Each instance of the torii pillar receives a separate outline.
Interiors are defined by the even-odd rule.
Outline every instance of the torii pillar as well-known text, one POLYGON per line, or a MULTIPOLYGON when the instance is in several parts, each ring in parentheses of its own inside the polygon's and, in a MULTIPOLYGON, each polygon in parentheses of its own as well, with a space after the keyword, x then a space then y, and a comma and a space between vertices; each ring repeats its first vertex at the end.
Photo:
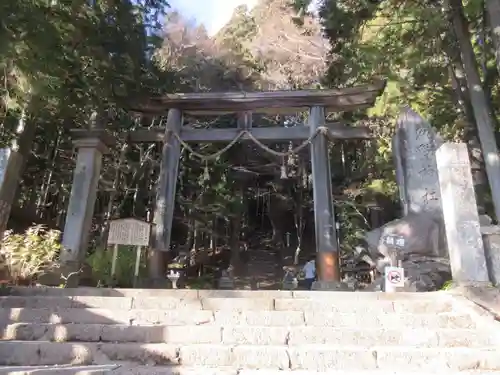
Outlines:
MULTIPOLYGON (((326 135, 320 133, 311 141, 311 156, 312 170, 315 231, 317 258, 316 262, 317 268, 318 281, 314 283, 313 289, 337 289, 340 281, 339 252, 335 223, 332 191, 331 184, 331 176, 328 145, 328 140, 326 135)), ((310 109, 308 124, 311 136, 315 133, 319 127, 325 126, 325 111, 323 107, 319 106, 315 106, 310 109)))

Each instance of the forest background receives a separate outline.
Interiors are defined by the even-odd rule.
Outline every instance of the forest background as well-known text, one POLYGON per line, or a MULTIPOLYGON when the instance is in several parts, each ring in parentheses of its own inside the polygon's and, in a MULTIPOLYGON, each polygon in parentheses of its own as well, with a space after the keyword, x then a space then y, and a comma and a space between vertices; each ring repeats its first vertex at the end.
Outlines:
MULTIPOLYGON (((25 158, 8 227, 18 233, 35 223, 62 230, 70 193, 75 156, 69 129, 88 127, 92 112, 106 113, 104 125, 119 141, 105 161, 94 214, 92 244, 88 260, 95 272, 106 272, 110 256, 96 250, 104 248, 109 220, 130 216, 152 221, 154 209, 155 190, 159 169, 159 145, 127 144, 126 132, 141 126, 158 126, 162 119, 135 115, 127 109, 155 94, 179 92, 263 90, 344 87, 368 83, 380 77, 387 79, 387 88, 372 109, 331 115, 334 119, 369 125, 376 138, 372 141, 340 141, 331 145, 332 180, 341 249, 346 257, 365 231, 400 215, 390 141, 400 109, 407 104, 427 119, 446 139, 467 142, 471 154, 477 196, 482 210, 496 217, 481 151, 480 132, 492 129, 498 141, 500 42, 496 33, 500 28, 500 0, 334 0, 320 2, 316 13, 308 13, 310 0, 259 0, 255 8, 237 7, 230 21, 212 38, 202 26, 197 26, 169 8, 167 0, 22 0, 0 1, 0 144, 16 148, 25 158)), ((241 263, 241 249, 271 248, 281 263, 296 262, 314 250, 314 234, 310 161, 307 151, 285 159, 272 156, 251 143, 238 143, 215 160, 199 159, 187 150, 182 152, 172 239, 174 252, 199 252, 218 245, 230 249, 233 264, 241 263)), ((235 118, 230 116, 198 118, 198 127, 235 127, 235 118)), ((259 126, 282 124, 290 118, 261 116, 259 126)), ((194 150, 206 156, 219 150, 219 145, 193 145, 194 150)), ((120 258, 121 274, 128 275, 135 255, 120 258)), ((289 143, 270 145, 274 150, 287 151, 289 143)))

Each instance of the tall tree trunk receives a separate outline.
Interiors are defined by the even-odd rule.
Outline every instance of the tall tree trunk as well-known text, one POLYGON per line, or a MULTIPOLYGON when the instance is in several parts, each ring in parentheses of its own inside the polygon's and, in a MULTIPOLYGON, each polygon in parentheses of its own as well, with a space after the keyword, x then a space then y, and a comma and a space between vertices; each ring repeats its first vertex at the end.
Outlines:
POLYGON ((470 94, 467 85, 467 79, 464 70, 462 58, 459 49, 450 43, 446 52, 450 60, 450 73, 453 87, 458 105, 463 111, 466 122, 465 131, 464 135, 468 146, 473 176, 473 181, 475 186, 480 212, 484 211, 486 194, 488 187, 488 182, 486 174, 484 159, 482 154, 480 142, 478 136, 478 132, 473 108, 470 101, 470 94))
POLYGON ((479 76, 477 63, 471 42, 468 24, 464 14, 462 0, 448 0, 450 21, 452 25, 461 53, 471 101, 473 108, 486 167, 496 219, 500 220, 500 160, 496 143, 494 131, 494 123, 492 117, 492 111, 489 105, 479 76))
POLYGON ((57 137, 54 143, 54 147, 52 151, 50 166, 48 170, 46 171, 44 181, 42 185, 40 194, 39 195, 39 200, 37 204, 37 213, 39 217, 43 217, 44 213, 45 215, 47 200, 51 186, 54 172, 56 166, 56 162, 59 154, 59 148, 62 138, 62 130, 59 130, 57 137))

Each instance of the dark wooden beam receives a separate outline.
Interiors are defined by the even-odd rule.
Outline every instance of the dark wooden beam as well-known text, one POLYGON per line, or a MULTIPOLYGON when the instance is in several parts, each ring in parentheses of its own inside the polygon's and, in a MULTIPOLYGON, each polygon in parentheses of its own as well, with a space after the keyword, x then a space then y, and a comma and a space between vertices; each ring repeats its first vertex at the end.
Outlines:
POLYGON ((155 97, 131 107, 130 111, 154 115, 164 114, 171 108, 178 108, 186 113, 197 114, 214 114, 250 111, 268 113, 294 113, 307 110, 314 106, 323 106, 327 112, 351 111, 360 108, 364 108, 372 106, 376 99, 383 91, 385 87, 385 80, 381 80, 372 84, 339 89, 315 90, 300 90, 257 92, 225 92, 188 93, 168 94, 161 97, 155 97))
MULTIPOLYGON (((294 127, 266 127, 259 128, 254 127, 250 130, 253 136, 264 142, 269 141, 274 141, 278 142, 283 141, 305 140, 310 136, 308 127, 302 126, 296 126, 294 127)), ((181 131, 181 136, 184 141, 200 143, 205 142, 229 142, 233 140, 241 130, 236 128, 222 129, 196 129, 184 127, 181 131)), ((373 138, 369 127, 350 127, 337 123, 327 124, 330 131, 329 138, 342 139, 369 139, 373 138)), ((139 143, 163 142, 165 135, 165 130, 162 128, 147 130, 137 130, 129 133, 129 138, 130 142, 139 143)), ((241 140, 246 140, 250 139, 248 135, 244 135, 241 140)))

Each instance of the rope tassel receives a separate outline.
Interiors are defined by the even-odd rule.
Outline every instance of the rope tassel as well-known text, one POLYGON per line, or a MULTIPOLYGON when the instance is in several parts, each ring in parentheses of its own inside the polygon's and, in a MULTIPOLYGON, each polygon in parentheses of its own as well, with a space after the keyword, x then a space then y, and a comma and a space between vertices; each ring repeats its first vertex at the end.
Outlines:
POLYGON ((204 177, 204 181, 209 181, 210 179, 210 175, 207 161, 205 164, 205 165, 203 177, 204 177))

